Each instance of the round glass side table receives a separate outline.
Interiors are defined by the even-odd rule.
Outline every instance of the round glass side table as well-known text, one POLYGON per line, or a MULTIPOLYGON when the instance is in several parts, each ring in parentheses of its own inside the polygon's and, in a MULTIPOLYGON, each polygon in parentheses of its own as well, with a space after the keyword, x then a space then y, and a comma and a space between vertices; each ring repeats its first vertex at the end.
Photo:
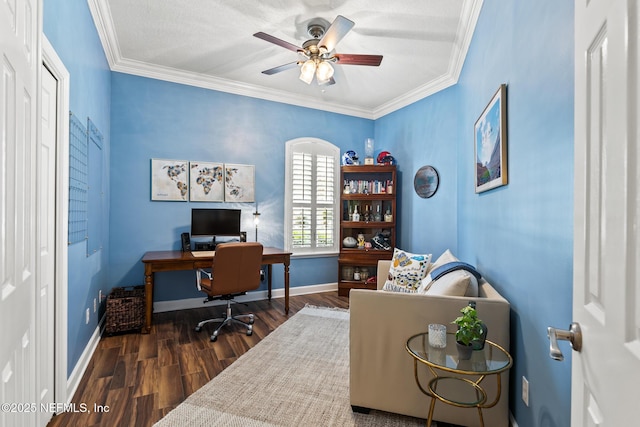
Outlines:
POLYGON ((509 353, 499 345, 487 340, 483 350, 474 350, 470 360, 459 360, 454 333, 447 333, 447 340, 445 348, 435 348, 430 346, 428 340, 428 332, 413 335, 407 340, 406 349, 413 358, 414 364, 414 375, 418 388, 431 399, 427 423, 427 427, 431 426, 436 399, 450 405, 463 408, 477 408, 481 426, 484 426, 482 410, 495 406, 499 401, 501 394, 501 373, 506 371, 512 366, 513 360, 509 353), (497 381, 497 390, 494 399, 489 404, 487 393, 481 382, 490 375, 495 376, 497 381), (428 366, 433 376, 426 388, 422 385, 418 376, 418 363, 428 366), (475 381, 468 378, 460 377, 463 375, 477 377, 475 381))

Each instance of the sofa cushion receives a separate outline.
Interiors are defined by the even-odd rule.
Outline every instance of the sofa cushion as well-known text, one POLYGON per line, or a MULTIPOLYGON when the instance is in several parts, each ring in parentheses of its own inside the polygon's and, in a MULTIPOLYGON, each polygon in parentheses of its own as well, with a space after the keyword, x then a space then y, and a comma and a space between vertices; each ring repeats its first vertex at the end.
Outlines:
POLYGON ((420 287, 429 267, 431 258, 431 254, 414 254, 395 248, 388 276, 382 290, 390 291, 414 293, 422 290, 420 287))
POLYGON ((465 263, 461 263, 458 258, 457 259, 448 248, 431 266, 426 277, 422 280, 422 284, 418 287, 425 293, 431 295, 461 296, 478 297, 478 280, 471 271, 480 276, 473 267, 465 263))
POLYGON ((430 274, 425 277, 420 288, 424 290, 423 292, 429 295, 456 296, 478 297, 478 282, 474 275, 465 270, 455 270, 442 275, 437 280, 432 280, 430 274))
POLYGON ((451 251, 448 249, 441 255, 440 255, 436 261, 432 263, 428 271, 429 272, 430 272, 439 267, 447 263, 459 261, 459 259, 453 255, 451 251))

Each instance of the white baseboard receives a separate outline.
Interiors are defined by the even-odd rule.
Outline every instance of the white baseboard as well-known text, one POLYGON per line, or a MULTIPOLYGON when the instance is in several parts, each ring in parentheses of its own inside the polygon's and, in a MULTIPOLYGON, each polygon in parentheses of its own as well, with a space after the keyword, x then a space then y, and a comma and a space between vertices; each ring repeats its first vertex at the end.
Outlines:
POLYGON ((71 402, 83 376, 100 341, 102 326, 106 319, 106 313, 101 319, 80 357, 67 381, 67 403, 71 402))
MULTIPOLYGON (((168 301, 159 301, 154 303, 154 312, 156 313, 196 308, 200 308, 204 306, 203 302, 205 298, 203 293, 203 297, 168 301)), ((337 291, 338 287, 338 283, 330 283, 326 284, 322 284, 294 287, 290 288, 290 296, 301 295, 333 291, 337 291)), ((234 299, 239 302, 246 302, 264 300, 268 298, 268 291, 264 290, 249 292, 245 295, 234 299)), ((272 298, 284 298, 284 288, 272 289, 272 298)), ((209 305, 222 305, 227 303, 225 301, 217 300, 206 303, 209 305)))

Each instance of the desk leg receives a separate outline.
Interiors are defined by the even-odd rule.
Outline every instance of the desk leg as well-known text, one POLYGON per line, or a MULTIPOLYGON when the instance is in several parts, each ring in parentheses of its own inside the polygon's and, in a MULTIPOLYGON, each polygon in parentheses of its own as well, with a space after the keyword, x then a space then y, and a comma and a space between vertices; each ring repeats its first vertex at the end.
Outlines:
POLYGON ((290 291, 289 276, 289 270, 290 260, 287 256, 287 258, 284 263, 284 276, 285 298, 285 314, 289 314, 289 295, 290 291))
POLYGON ((267 279, 268 285, 268 300, 271 300, 272 296, 272 264, 268 264, 267 266, 267 270, 268 280, 267 279))
POLYGON ((153 301, 153 272, 149 269, 148 271, 145 265, 145 324, 141 331, 144 335, 150 333, 152 323, 153 301))

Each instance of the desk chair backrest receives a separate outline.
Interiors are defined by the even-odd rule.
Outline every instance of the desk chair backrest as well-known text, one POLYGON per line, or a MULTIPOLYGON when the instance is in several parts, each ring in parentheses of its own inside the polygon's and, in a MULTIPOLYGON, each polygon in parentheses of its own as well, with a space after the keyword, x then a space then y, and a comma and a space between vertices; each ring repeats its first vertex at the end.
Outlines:
POLYGON ((226 295, 254 290, 258 288, 260 284, 260 272, 263 248, 262 244, 255 242, 234 242, 232 243, 224 243, 216 245, 215 255, 213 259, 212 272, 213 276, 210 289, 205 285, 204 280, 202 286, 204 291, 211 295, 226 295))

